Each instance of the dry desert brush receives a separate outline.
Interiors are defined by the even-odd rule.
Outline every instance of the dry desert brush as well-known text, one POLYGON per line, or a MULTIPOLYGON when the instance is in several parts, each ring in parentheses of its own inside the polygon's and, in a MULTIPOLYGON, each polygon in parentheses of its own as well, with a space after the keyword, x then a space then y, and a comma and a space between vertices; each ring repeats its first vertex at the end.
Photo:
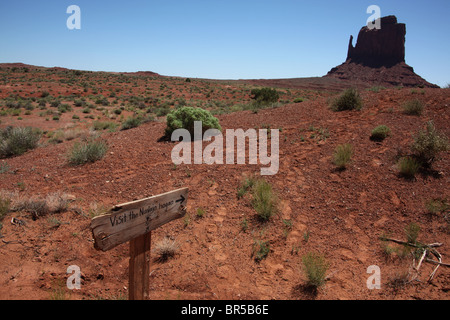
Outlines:
POLYGON ((166 261, 170 258, 174 257, 179 248, 179 243, 175 240, 170 239, 169 237, 166 237, 155 244, 155 251, 158 256, 157 260, 161 262, 165 262, 166 261))

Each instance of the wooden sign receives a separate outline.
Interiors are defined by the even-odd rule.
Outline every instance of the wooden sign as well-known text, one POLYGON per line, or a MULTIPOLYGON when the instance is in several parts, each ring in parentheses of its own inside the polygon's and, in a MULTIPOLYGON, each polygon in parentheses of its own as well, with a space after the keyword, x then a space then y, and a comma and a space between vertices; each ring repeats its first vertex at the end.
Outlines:
POLYGON ((183 188, 163 194, 140 200, 119 205, 113 208, 106 214, 93 218, 91 222, 91 228, 94 239, 94 245, 97 250, 106 251, 126 242, 130 241, 129 284, 129 300, 144 300, 149 298, 150 249, 151 243, 151 231, 173 220, 178 219, 184 216, 186 212, 186 206, 188 198, 188 188, 183 188))
POLYGON ((91 228, 95 242, 95 248, 99 250, 106 251, 147 233, 173 220, 181 218, 185 215, 185 207, 187 202, 188 192, 188 188, 181 189, 144 199, 115 206, 106 214, 93 218, 91 222, 91 228))

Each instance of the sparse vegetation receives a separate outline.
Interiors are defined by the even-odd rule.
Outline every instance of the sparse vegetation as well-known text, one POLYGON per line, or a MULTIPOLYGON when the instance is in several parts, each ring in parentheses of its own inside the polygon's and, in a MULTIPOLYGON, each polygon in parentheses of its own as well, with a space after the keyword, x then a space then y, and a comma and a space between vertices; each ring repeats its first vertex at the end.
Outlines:
POLYGON ((93 129, 97 131, 107 130, 112 131, 114 131, 118 126, 118 124, 114 122, 106 121, 94 121, 93 125, 93 129))
POLYGON ((352 145, 348 144, 341 144, 343 145, 338 145, 334 152, 333 157, 333 162, 339 170, 341 170, 345 169, 349 162, 353 154, 353 149, 352 145))
POLYGON ((203 208, 198 208, 196 212, 196 216, 199 218, 203 218, 205 216, 206 212, 207 211, 203 208))
POLYGON ((69 152, 68 156, 68 160, 71 165, 82 165, 88 163, 96 162, 104 157, 106 153, 108 148, 107 144, 103 141, 99 140, 89 140, 91 141, 79 142, 75 143, 71 150, 69 152))
POLYGON ((400 175, 406 178, 411 178, 415 177, 421 166, 421 164, 416 158, 409 156, 408 156, 400 158, 398 163, 398 167, 400 175))
POLYGON ((426 130, 422 130, 415 136, 414 141, 411 148, 418 160, 422 165, 429 166, 435 161, 440 153, 449 150, 450 146, 447 137, 443 134, 437 131, 432 121, 428 121, 426 126, 426 130))
POLYGON ((253 256, 256 262, 259 262, 265 259, 268 255, 270 251, 270 243, 267 241, 259 240, 255 240, 253 247, 253 256))
POLYGON ((12 199, 9 200, 11 204, 11 211, 18 212, 26 212, 31 214, 33 219, 35 220, 39 218, 48 214, 54 214, 66 211, 69 205, 69 199, 67 194, 59 192, 48 194, 45 198, 37 197, 39 196, 23 197, 19 197, 13 194, 12 199))
POLYGON ((249 176, 251 177, 245 177, 242 182, 241 185, 238 190, 237 195, 238 199, 242 198, 248 191, 252 189, 256 181, 256 178, 253 176, 249 176))
POLYGON ((155 247, 155 251, 158 256, 158 260, 161 262, 167 261, 170 258, 174 257, 179 248, 179 244, 176 240, 172 240, 168 237, 164 237, 163 239, 156 243, 155 247))
POLYGON ((126 119, 122 124, 121 130, 127 130, 138 127, 139 126, 142 124, 142 119, 138 117, 130 117, 126 119))
POLYGON ((436 214, 445 212, 449 210, 450 209, 450 205, 447 199, 437 198, 427 201, 425 205, 427 210, 430 214, 436 214))
POLYGON ((326 279, 326 273, 329 267, 329 263, 327 262, 325 258, 322 254, 309 252, 302 258, 303 265, 305 274, 307 278, 307 285, 314 288, 319 288, 325 283, 326 279))
POLYGON ((402 106, 404 114, 413 115, 419 116, 423 113, 424 107, 424 103, 421 101, 417 99, 413 99, 413 100, 406 101, 402 106))
POLYGON ((361 99, 359 92, 355 89, 352 88, 345 90, 338 98, 334 99, 331 103, 331 109, 334 111, 355 110, 359 110, 361 109, 363 105, 362 98, 361 99))
POLYGON ((382 141, 387 138, 390 134, 391 131, 390 128, 384 125, 380 125, 373 129, 371 135, 371 140, 378 141, 382 141))
POLYGON ((21 155, 29 150, 36 148, 40 139, 42 134, 40 130, 28 127, 27 128, 19 127, 9 127, 0 131, 0 158, 4 158, 21 155))
POLYGON ((273 215, 277 213, 278 207, 278 199, 273 190, 271 184, 266 181, 266 180, 261 178, 257 180, 253 186, 252 190, 253 202, 253 206, 256 212, 259 219, 264 222, 268 221, 273 215))

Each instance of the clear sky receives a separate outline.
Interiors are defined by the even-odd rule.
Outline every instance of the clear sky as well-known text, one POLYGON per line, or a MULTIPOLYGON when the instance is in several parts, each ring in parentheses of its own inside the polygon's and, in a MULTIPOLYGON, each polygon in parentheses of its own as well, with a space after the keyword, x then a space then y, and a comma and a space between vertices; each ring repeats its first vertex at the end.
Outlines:
POLYGON ((374 4, 380 7, 382 16, 396 15, 400 23, 406 23, 406 62, 414 68, 416 72, 430 82, 443 86, 450 82, 450 66, 448 61, 450 48, 449 33, 450 0, 419 1, 415 0, 327 0, 306 1, 296 0, 140 0, 118 1, 90 0, 0 0, 0 62, 21 62, 29 64, 50 67, 56 66, 74 69, 100 71, 153 71, 163 75, 223 79, 283 78, 323 76, 333 67, 343 63, 346 57, 349 36, 354 34, 355 40, 360 29, 371 15, 366 13, 368 6, 374 4), (70 15, 65 12, 69 5, 78 5, 81 10, 81 30, 68 30, 66 23, 70 15))

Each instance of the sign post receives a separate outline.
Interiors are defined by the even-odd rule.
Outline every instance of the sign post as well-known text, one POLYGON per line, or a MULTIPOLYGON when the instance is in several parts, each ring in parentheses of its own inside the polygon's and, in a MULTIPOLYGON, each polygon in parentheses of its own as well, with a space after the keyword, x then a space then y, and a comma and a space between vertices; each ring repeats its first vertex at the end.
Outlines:
POLYGON ((94 247, 98 250, 107 251, 117 246, 126 242, 130 242, 129 283, 129 300, 143 300, 149 298, 150 251, 151 241, 151 231, 169 222, 184 216, 186 212, 186 208, 188 193, 188 188, 183 188, 156 196, 115 206, 107 213, 93 218, 90 227, 92 231, 94 239, 94 247))

